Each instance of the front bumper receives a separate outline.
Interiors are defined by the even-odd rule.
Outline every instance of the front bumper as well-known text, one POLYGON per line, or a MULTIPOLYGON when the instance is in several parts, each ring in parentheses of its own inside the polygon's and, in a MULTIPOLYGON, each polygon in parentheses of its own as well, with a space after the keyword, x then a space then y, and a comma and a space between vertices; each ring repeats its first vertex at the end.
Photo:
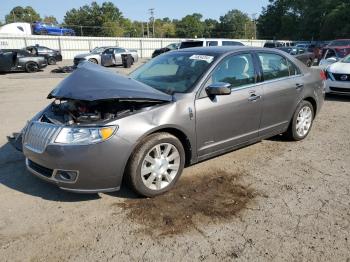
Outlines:
POLYGON ((337 94, 350 95, 350 81, 333 81, 330 79, 329 78, 326 82, 326 93, 335 94, 337 94))
POLYGON ((112 138, 104 142, 90 145, 64 145, 48 144, 42 153, 33 151, 24 144, 23 147, 23 152, 26 158, 26 166, 29 171, 38 177, 44 180, 55 184, 62 189, 79 193, 88 193, 109 192, 119 190, 122 180, 125 167, 132 149, 132 144, 114 134, 112 138), (73 181, 65 181, 61 179, 57 179, 57 173, 63 171, 68 171, 75 172, 77 175, 73 181))

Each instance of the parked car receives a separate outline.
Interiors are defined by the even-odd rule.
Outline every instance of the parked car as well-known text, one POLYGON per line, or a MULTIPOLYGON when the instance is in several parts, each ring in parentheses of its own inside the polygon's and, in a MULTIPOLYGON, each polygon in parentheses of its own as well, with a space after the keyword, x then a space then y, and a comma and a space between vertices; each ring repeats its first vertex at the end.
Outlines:
POLYGON ((271 42, 267 41, 264 45, 264 48, 275 48, 284 47, 284 46, 281 42, 275 41, 271 42))
POLYGON ((132 57, 132 64, 139 61, 138 60, 139 58, 137 50, 129 49, 118 47, 110 47, 112 48, 107 48, 101 55, 101 65, 106 66, 123 65, 122 56, 124 54, 130 54, 132 57))
POLYGON ((179 48, 180 49, 196 47, 218 46, 244 46, 244 44, 240 42, 230 39, 192 39, 190 40, 186 40, 181 42, 179 48))
POLYGON ((321 68, 325 69, 330 65, 340 60, 349 54, 350 54, 350 46, 327 46, 327 47, 323 49, 323 54, 321 59, 319 65, 321 68))
POLYGON ((34 55, 38 56, 42 56, 46 58, 48 64, 51 65, 55 65, 57 62, 62 61, 62 56, 60 52, 61 51, 51 49, 47 47, 38 45, 34 45, 36 46, 29 46, 25 49, 29 52, 34 55))
POLYGON ((350 46, 350 39, 339 39, 331 41, 328 45, 330 47, 339 47, 350 46))
POLYGON ((296 58, 305 64, 306 66, 311 67, 313 64, 315 59, 315 55, 313 52, 309 52, 307 48, 299 47, 295 46, 297 47, 287 47, 277 48, 280 50, 288 53, 296 58))
POLYGON ((48 98, 55 100, 28 122, 23 132, 23 151, 29 171, 41 178, 69 191, 87 193, 114 191, 119 189, 124 178, 135 191, 144 196, 151 197, 161 194, 171 189, 179 178, 184 167, 282 133, 294 140, 303 140, 308 136, 315 117, 322 107, 324 96, 324 71, 310 70, 299 61, 285 53, 277 50, 247 47, 212 47, 208 48, 194 48, 169 52, 151 60, 127 77, 117 74, 91 63, 82 63, 49 94, 48 98))
POLYGON ((36 22, 32 24, 32 28, 33 34, 46 35, 55 35, 74 36, 75 34, 74 30, 66 28, 61 27, 61 26, 49 23, 37 22, 36 22))
POLYGON ((0 52, 0 72, 7 72, 24 71, 29 73, 36 72, 43 68, 47 67, 47 62, 44 57, 40 57, 33 55, 25 50, 21 49, 2 49, 0 52))
POLYGON ((350 95, 350 55, 349 55, 337 62, 329 66, 326 70, 327 77, 326 88, 326 93, 330 93, 345 94, 350 95))
POLYGON ((81 62, 86 61, 97 64, 101 64, 101 54, 108 48, 114 48, 109 46, 107 47, 97 47, 93 49, 88 53, 80 54, 76 56, 75 56, 73 61, 75 65, 77 65, 81 62))
POLYGON ((163 53, 169 52, 170 51, 179 49, 180 43, 174 43, 170 44, 163 48, 157 49, 153 52, 152 57, 153 58, 163 53))

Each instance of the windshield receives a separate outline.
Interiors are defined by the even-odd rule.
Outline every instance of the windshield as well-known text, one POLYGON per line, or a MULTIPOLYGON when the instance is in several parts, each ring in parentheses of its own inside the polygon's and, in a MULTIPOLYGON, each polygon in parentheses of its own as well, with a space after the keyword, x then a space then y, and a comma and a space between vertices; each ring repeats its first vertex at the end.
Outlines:
POLYGON ((345 57, 342 61, 344 63, 350 63, 350 55, 349 55, 345 57))
POLYGON ((104 47, 98 47, 94 48, 92 51, 91 49, 91 53, 98 54, 102 53, 105 49, 104 47))
POLYGON ((172 53, 169 53, 155 58, 129 75, 134 79, 165 93, 171 94, 176 93, 185 93, 190 91, 195 83, 196 83, 203 74, 208 69, 215 59, 215 57, 210 55, 204 55, 193 52, 176 52, 172 53))
POLYGON ((331 42, 330 41, 329 46, 349 46, 350 44, 350 40, 336 40, 331 42))

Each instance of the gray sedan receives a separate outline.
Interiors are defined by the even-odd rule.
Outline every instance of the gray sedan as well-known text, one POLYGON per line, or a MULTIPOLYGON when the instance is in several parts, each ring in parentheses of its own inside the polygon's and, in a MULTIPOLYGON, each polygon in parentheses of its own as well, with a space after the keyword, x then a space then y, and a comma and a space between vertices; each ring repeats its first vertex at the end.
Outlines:
POLYGON ((54 101, 40 112, 28 123, 23 132, 23 149, 27 167, 33 174, 66 190, 85 193, 104 192, 119 190, 123 179, 140 195, 151 197, 161 194, 171 189, 179 178, 184 167, 260 141, 266 138, 281 134, 293 140, 302 140, 309 135, 315 117, 320 110, 324 100, 324 72, 309 69, 299 61, 285 53, 277 50, 243 47, 211 47, 209 48, 193 48, 169 52, 153 59, 135 71, 128 77, 118 75, 98 66, 88 63, 81 64, 78 69, 64 80, 47 96, 54 101))

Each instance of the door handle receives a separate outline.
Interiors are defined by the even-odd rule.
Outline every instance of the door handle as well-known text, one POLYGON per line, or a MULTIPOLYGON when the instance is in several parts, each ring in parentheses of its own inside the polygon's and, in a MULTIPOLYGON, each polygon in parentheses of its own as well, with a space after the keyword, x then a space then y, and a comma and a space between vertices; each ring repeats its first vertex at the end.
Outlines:
POLYGON ((305 85, 301 83, 297 83, 296 85, 296 89, 299 90, 303 88, 304 86, 305 85))
POLYGON ((248 100, 252 102, 256 102, 257 100, 261 99, 261 96, 260 95, 252 94, 251 95, 248 100))

